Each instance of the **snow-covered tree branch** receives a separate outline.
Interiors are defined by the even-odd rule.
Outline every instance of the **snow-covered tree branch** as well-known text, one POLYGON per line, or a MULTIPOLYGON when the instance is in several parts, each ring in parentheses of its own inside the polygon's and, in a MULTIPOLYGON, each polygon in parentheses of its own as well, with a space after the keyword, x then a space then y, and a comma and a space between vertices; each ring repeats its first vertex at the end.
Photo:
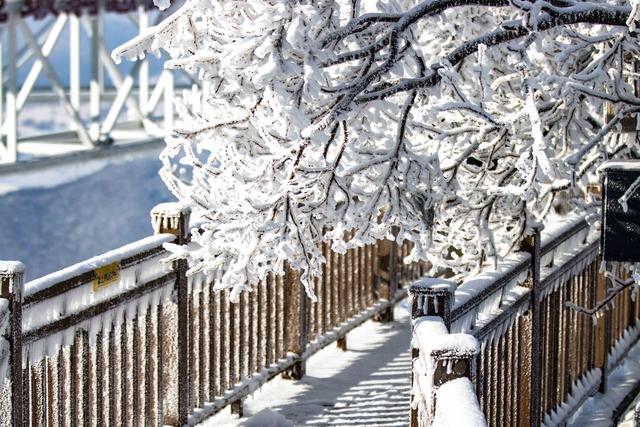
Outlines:
POLYGON ((559 194, 569 195, 572 204, 587 210, 592 204, 583 195, 599 162, 614 154, 624 157, 638 148, 636 141, 625 141, 616 131, 622 118, 640 111, 635 63, 639 48, 635 27, 640 2, 623 0, 591 1, 569 0, 388 0, 376 2, 353 0, 288 1, 266 0, 189 0, 171 17, 114 51, 114 57, 136 58, 163 48, 173 57, 165 66, 198 74, 202 86, 184 94, 178 104, 182 123, 173 131, 162 154, 162 177, 179 199, 189 202, 204 220, 188 248, 175 249, 177 256, 188 256, 192 272, 222 268, 226 271, 220 286, 233 288, 234 297, 271 271, 282 272, 285 260, 302 271, 301 280, 312 295, 312 278, 321 274, 323 259, 317 243, 329 239, 336 252, 384 238, 413 241, 414 249, 408 260, 430 260, 434 274, 446 270, 457 275, 493 262, 513 249, 534 224, 550 213, 559 194), (611 118, 605 124, 605 109, 611 118))

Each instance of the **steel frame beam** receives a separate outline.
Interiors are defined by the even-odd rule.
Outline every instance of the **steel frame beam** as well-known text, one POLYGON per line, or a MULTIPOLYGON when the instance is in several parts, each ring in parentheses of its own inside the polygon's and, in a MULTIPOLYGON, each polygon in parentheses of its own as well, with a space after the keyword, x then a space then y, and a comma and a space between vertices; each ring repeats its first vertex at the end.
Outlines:
MULTIPOLYGON (((87 148, 92 148, 110 140, 110 133, 132 123, 136 124, 146 137, 138 132, 136 138, 160 137, 173 123, 173 107, 174 79, 171 71, 163 70, 155 81, 151 80, 148 58, 135 63, 130 72, 125 74, 113 61, 103 39, 105 10, 103 4, 96 15, 78 15, 62 13, 46 22, 36 30, 32 30, 18 10, 9 10, 9 20, 0 26, 0 51, 7 52, 0 60, 0 93, 0 163, 18 162, 19 144, 21 140, 19 115, 25 108, 29 108, 31 95, 42 92, 34 90, 42 73, 47 77, 51 91, 69 117, 68 130, 77 142, 87 148), (69 85, 64 86, 55 67, 51 61, 51 55, 61 43, 68 43, 69 85), (87 101, 82 88, 81 56, 88 53, 81 48, 83 39, 88 39, 90 43, 89 53, 90 75, 87 101), (105 100, 105 71, 116 89, 114 98, 105 100), (164 97, 164 122, 160 124, 153 114, 164 97), (30 65, 26 78, 18 88, 18 73, 26 64, 30 65), (69 39, 60 37, 68 27, 69 39), (129 114, 122 115, 125 106, 129 114)), ((127 15, 140 32, 150 27, 151 13, 142 6, 127 15)), ((57 130, 27 140, 47 142, 47 135, 52 145, 57 141, 53 136, 62 133, 57 130)), ((164 16, 159 14, 156 23, 164 16)))

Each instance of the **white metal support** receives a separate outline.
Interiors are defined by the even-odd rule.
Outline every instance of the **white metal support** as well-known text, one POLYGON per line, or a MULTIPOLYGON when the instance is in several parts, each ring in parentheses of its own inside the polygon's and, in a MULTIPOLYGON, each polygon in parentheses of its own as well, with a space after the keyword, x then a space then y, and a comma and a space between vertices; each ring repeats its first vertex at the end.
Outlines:
POLYGON ((135 79, 134 77, 140 68, 141 60, 134 63, 133 67, 122 83, 117 92, 116 97, 110 108, 102 126, 102 133, 108 134, 114 127, 125 103, 129 96, 133 87, 135 79))
MULTIPOLYGON (((119 92, 125 81, 120 70, 113 61, 109 53, 103 43, 100 43, 99 47, 99 51, 101 63, 105 68, 115 87, 119 92)), ((162 134, 162 129, 150 120, 147 114, 143 114, 140 106, 132 97, 127 96, 125 101, 128 109, 133 116, 140 121, 148 132, 157 135, 162 134)), ((84 17, 82 21, 86 30, 88 35, 92 36, 92 28, 88 17, 84 17)), ((108 132, 109 130, 102 129, 102 132, 108 132)), ((146 60, 142 60, 142 62, 146 62, 146 60)))
MULTIPOLYGON (((29 46, 25 44, 20 49, 16 50, 16 60, 17 68, 21 68, 23 66, 32 58, 32 54, 29 49, 29 46)), ((36 39, 40 41, 47 32, 51 27, 56 20, 55 18, 46 20, 42 26, 35 34, 36 39)), ((8 64, 4 64, 4 71, 6 72, 8 68, 8 64)))
POLYGON ((73 109, 67 97, 66 92, 53 68, 45 57, 29 29, 23 20, 17 20, 18 25, 27 42, 30 46, 36 58, 42 62, 43 69, 62 105, 69 115, 72 122, 76 127, 77 134, 81 143, 89 147, 93 147, 93 143, 79 116, 77 111, 73 109))
MULTIPOLYGON (((22 84, 17 99, 17 109, 19 113, 24 106, 37 80, 41 73, 43 66, 42 62, 37 57, 34 61, 29 73, 22 84)), ((67 19, 67 14, 60 14, 42 46, 42 53, 45 58, 48 58, 52 52, 60 36, 64 29, 67 19)))
POLYGON ((100 137, 101 95, 103 88, 103 71, 99 51, 103 29, 103 24, 102 17, 103 7, 100 6, 97 14, 91 18, 91 69, 90 92, 90 115, 91 119, 90 132, 91 136, 94 141, 98 141, 100 137))
POLYGON ((72 13, 69 17, 69 57, 70 63, 69 84, 70 102, 72 107, 79 112, 80 108, 80 98, 81 80, 80 59, 81 55, 80 46, 80 24, 79 17, 72 13))
MULTIPOLYGON (((21 0, 6 0, 5 9, 10 16, 6 23, 0 26, 0 51, 5 52, 0 58, 0 92, 0 162, 15 162, 18 157, 19 140, 27 140, 39 143, 53 143, 61 138, 79 141, 86 147, 93 148, 102 139, 111 136, 128 140, 162 135, 173 126, 174 115, 173 96, 174 75, 171 71, 164 70, 152 80, 150 57, 136 62, 127 74, 113 61, 104 40, 106 20, 103 0, 98 7, 98 14, 93 16, 61 13, 47 16, 34 30, 20 14, 21 0), (31 108, 35 102, 49 102, 57 99, 70 118, 66 130, 33 135, 21 135, 19 125, 21 112, 31 108), (58 52, 60 47, 68 52, 68 83, 61 81, 63 71, 55 66, 51 60, 54 51, 58 52), (46 91, 33 91, 43 73, 47 78, 49 85, 46 91), (90 74, 88 91, 82 88, 83 72, 90 74), (82 70, 83 54, 88 54, 89 70, 82 70), (164 124, 155 119, 154 111, 164 112, 164 124), (105 72, 113 85, 105 94, 105 72), (90 117, 80 115, 85 107, 90 117), (62 36, 68 27, 69 37, 62 36), (87 125, 82 118, 91 120, 87 125), (128 119, 123 113, 126 107, 128 119)), ((142 7, 137 7, 125 15, 140 33, 162 20, 163 14, 156 14, 142 7)), ((28 150, 30 146, 25 146, 20 150, 28 150)))
POLYGON ((17 161, 17 120, 16 89, 17 75, 16 52, 17 45, 16 36, 16 21, 21 19, 17 11, 11 11, 8 18, 7 27, 8 73, 8 78, 6 92, 6 113, 7 119, 3 131, 6 136, 6 154, 3 160, 9 162, 13 162, 17 161))

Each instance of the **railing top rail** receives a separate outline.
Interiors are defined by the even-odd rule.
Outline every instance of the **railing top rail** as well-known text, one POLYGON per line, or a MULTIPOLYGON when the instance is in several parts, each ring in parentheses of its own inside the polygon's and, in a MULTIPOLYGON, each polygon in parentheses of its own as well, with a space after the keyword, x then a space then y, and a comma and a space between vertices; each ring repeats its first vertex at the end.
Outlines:
POLYGON ((147 237, 119 248, 91 258, 50 274, 26 283, 24 290, 24 305, 32 304, 61 294, 92 280, 96 269, 118 262, 121 268, 126 268, 141 262, 162 252, 162 244, 175 240, 175 236, 171 234, 159 234, 147 237))
MULTIPOLYGON (((510 283, 521 274, 530 269, 531 263, 531 255, 526 252, 516 252, 498 264, 497 270, 483 272, 466 280, 456 289, 454 306, 452 312, 451 321, 453 322, 460 318, 466 313, 480 305, 487 297, 510 283)), ((572 237, 589 227, 583 215, 574 214, 557 220, 547 225, 541 234, 542 241, 540 255, 545 255, 551 252, 572 237)), ((593 244, 588 249, 593 251, 593 244)))
POLYGON ((571 237, 585 229, 589 226, 584 216, 582 215, 574 214, 554 221, 545 225, 545 227, 541 233, 541 256, 545 255, 555 249, 571 237))
POLYGON ((498 266, 497 271, 486 271, 463 282, 456 290, 454 307, 452 311, 451 321, 453 322, 463 316, 464 314, 478 306, 490 295, 510 283, 520 275, 529 269, 531 262, 530 254, 523 252, 518 252, 501 262, 498 266))
POLYGON ((571 270, 582 261, 589 258, 596 252, 598 252, 599 246, 599 241, 596 240, 590 243, 573 256, 570 262, 568 262, 554 269, 547 275, 542 278, 540 282, 540 290, 543 290, 553 283, 559 278, 571 270))

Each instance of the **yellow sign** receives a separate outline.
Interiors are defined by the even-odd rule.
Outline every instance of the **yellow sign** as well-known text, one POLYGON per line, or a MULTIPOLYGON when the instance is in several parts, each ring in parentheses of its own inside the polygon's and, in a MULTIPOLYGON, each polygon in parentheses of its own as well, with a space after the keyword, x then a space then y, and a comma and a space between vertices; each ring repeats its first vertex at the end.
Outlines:
POLYGON ((115 262, 94 270, 94 277, 92 283, 94 293, 95 292, 106 288, 119 281, 120 277, 120 262, 115 262))

